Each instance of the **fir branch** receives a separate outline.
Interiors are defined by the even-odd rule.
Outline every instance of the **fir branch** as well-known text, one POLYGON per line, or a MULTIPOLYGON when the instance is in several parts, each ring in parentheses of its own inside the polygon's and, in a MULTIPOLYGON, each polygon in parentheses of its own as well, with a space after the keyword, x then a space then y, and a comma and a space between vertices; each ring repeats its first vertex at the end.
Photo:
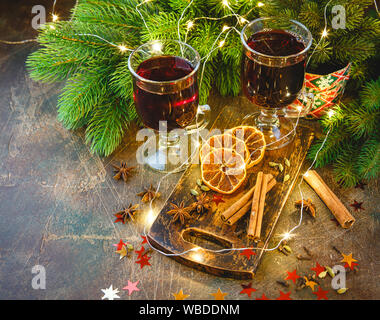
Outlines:
POLYGON ((375 179, 379 176, 380 172, 380 142, 378 134, 374 133, 364 144, 360 151, 357 162, 355 163, 357 171, 361 177, 368 180, 375 179))

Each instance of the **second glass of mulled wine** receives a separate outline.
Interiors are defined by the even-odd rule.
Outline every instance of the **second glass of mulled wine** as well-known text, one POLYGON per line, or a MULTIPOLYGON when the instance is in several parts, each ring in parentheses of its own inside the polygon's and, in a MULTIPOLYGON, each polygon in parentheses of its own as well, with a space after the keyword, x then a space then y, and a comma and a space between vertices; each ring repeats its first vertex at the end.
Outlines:
MULTIPOLYGON (((135 50, 129 57, 129 68, 133 78, 133 95, 137 112, 145 126, 159 132, 158 147, 154 152, 148 145, 146 151, 151 153, 144 156, 145 163, 154 170, 165 172, 178 172, 186 168, 179 160, 182 149, 187 150, 185 146, 180 146, 180 135, 174 132, 180 132, 184 135, 190 132, 177 129, 187 129, 196 119, 203 117, 204 122, 193 125, 198 130, 205 126, 205 113, 199 108, 199 93, 197 79, 200 62, 200 57, 196 50, 186 44, 176 40, 161 40, 146 43, 135 50)), ((156 139, 147 142, 156 145, 156 139)), ((186 162, 189 159, 181 159, 186 162)))
POLYGON ((256 19, 245 26, 240 34, 244 49, 241 74, 243 93, 252 103, 260 108, 260 113, 247 116, 245 120, 247 124, 255 124, 264 134, 268 150, 278 149, 288 144, 294 137, 295 132, 293 123, 289 118, 277 116, 277 112, 295 101, 303 88, 307 55, 312 43, 312 36, 309 30, 302 24, 294 20, 268 17, 256 19))

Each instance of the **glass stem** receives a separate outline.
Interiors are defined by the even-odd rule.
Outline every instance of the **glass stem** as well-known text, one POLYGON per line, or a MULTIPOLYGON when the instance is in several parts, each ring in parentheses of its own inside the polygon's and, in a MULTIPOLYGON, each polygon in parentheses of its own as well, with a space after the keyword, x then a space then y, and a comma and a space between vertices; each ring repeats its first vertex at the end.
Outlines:
POLYGON ((278 127, 279 125, 279 121, 276 109, 261 109, 261 112, 257 119, 257 124, 258 126, 264 128, 271 129, 274 127, 278 127))

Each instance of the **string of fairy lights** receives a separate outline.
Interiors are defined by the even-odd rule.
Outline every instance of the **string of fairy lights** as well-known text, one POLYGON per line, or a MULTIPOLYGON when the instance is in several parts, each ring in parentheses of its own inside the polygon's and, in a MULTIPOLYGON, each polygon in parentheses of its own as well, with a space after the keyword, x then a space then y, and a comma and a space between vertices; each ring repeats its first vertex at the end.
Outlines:
MULTIPOLYGON (((185 43, 191 29, 195 26, 196 22, 202 19, 215 20, 222 20, 229 17, 236 17, 236 24, 233 26, 224 25, 221 31, 214 42, 209 51, 202 59, 203 62, 200 80, 200 88, 203 81, 204 68, 209 58, 214 51, 220 49, 224 46, 229 35, 232 31, 240 32, 237 28, 238 24, 242 25, 248 22, 246 18, 251 11, 255 9, 254 7, 247 12, 244 17, 239 15, 233 11, 228 0, 221 0, 223 6, 231 12, 223 17, 213 18, 215 17, 197 17, 192 20, 187 21, 186 26, 185 43)), ((280 246, 282 242, 289 239, 293 236, 293 232, 301 226, 303 219, 303 201, 301 208, 299 222, 291 229, 283 234, 281 240, 273 248, 256 248, 252 247, 244 248, 233 248, 214 250, 198 247, 191 248, 182 252, 169 254, 162 251, 154 247, 150 242, 146 230, 148 224, 151 225, 157 216, 153 208, 153 204, 154 198, 149 202, 149 209, 144 227, 143 233, 147 238, 148 243, 151 248, 161 254, 168 256, 179 256, 187 254, 191 252, 196 252, 198 261, 202 261, 201 251, 219 253, 237 251, 242 251, 248 249, 267 251, 271 251, 275 250, 280 246)), ((79 36, 88 36, 97 38, 114 47, 118 48, 121 53, 134 50, 123 44, 116 44, 95 34, 75 34, 79 36)), ((301 177, 298 187, 302 200, 304 199, 301 187, 304 177, 307 176, 308 172, 314 165, 320 152, 323 148, 330 133, 329 129, 311 165, 301 177)), ((324 18, 325 26, 321 34, 321 37, 308 59, 307 64, 309 63, 311 57, 320 44, 323 38, 328 37, 327 27, 328 23, 327 18, 327 8, 332 0, 330 0, 326 5, 324 9, 324 18)), ((178 39, 181 43, 181 35, 180 31, 181 23, 186 12, 190 8, 195 0, 191 0, 187 6, 183 10, 178 21, 178 39)), ((185 162, 173 172, 168 172, 160 178, 155 192, 159 192, 162 182, 170 175, 179 171, 177 170, 189 165, 185 162)), ((142 5, 155 0, 144 0, 136 5, 135 9, 138 13, 148 31, 150 31, 144 17, 139 9, 142 5)), ((36 39, 30 39, 21 41, 8 41, 0 40, 1 43, 10 44, 22 44, 36 41, 36 39)), ((299 120, 302 109, 300 106, 297 111, 299 111, 296 122, 293 128, 283 139, 289 135, 294 134, 298 126, 299 120)), ((57 22, 59 18, 55 11, 55 8, 57 0, 54 0, 52 12, 52 22, 57 22)), ((336 112, 331 108, 327 114, 330 119, 336 112)), ((205 139, 199 134, 199 130, 197 130, 197 140, 199 143, 199 136, 204 143, 205 139)), ((261 7, 265 5, 263 2, 258 2, 256 6, 261 7)), ((190 158, 191 160, 198 151, 196 149, 190 158)), ((195 120, 198 126, 198 113, 195 120)))

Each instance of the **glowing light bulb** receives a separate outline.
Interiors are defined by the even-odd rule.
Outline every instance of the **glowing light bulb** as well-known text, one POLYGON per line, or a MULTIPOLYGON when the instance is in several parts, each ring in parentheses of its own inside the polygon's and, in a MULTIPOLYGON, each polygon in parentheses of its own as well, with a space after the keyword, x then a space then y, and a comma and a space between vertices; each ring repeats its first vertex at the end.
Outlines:
POLYGON ((225 25, 224 25, 222 29, 222 32, 224 32, 229 29, 230 29, 230 27, 225 25))
POLYGON ((225 43, 225 40, 221 40, 223 41, 220 41, 219 46, 219 48, 223 47, 225 43))
POLYGON ((304 173, 304 177, 308 177, 309 176, 309 172, 308 171, 304 173))
POLYGON ((187 26, 187 30, 189 30, 194 26, 194 22, 192 21, 188 21, 187 26))
POLYGON ((333 110, 329 110, 327 113, 328 117, 331 118, 335 113, 335 111, 333 110))
POLYGON ((260 7, 264 6, 264 3, 260 2, 258 2, 257 6, 260 7))
POLYGON ((327 37, 328 34, 327 29, 324 29, 322 33, 322 37, 327 37))
POLYGON ((241 24, 243 24, 247 22, 248 22, 248 20, 242 17, 240 17, 239 20, 241 24))
POLYGON ((52 21, 54 22, 58 21, 59 17, 57 15, 53 14, 52 15, 52 21))
POLYGON ((287 232, 283 235, 283 239, 286 240, 287 240, 291 238, 291 234, 288 232, 287 232))
POLYGON ((156 215, 153 210, 149 210, 145 218, 145 221, 148 226, 152 225, 156 218, 156 215))
POLYGON ((50 29, 55 30, 55 27, 52 25, 50 25, 50 29))
POLYGON ((302 110, 302 106, 297 106, 297 109, 300 113, 302 110))
POLYGON ((228 8, 229 4, 228 0, 223 0, 222 2, 223 6, 227 6, 228 8))
POLYGON ((191 256, 192 258, 192 259, 198 262, 202 262, 204 258, 202 253, 200 252, 194 252, 194 254, 193 252, 191 256))
POLYGON ((162 43, 160 42, 155 42, 152 46, 153 51, 159 52, 162 51, 162 43))
POLYGON ((119 45, 118 47, 121 52, 124 52, 128 50, 126 46, 122 45, 119 45))

